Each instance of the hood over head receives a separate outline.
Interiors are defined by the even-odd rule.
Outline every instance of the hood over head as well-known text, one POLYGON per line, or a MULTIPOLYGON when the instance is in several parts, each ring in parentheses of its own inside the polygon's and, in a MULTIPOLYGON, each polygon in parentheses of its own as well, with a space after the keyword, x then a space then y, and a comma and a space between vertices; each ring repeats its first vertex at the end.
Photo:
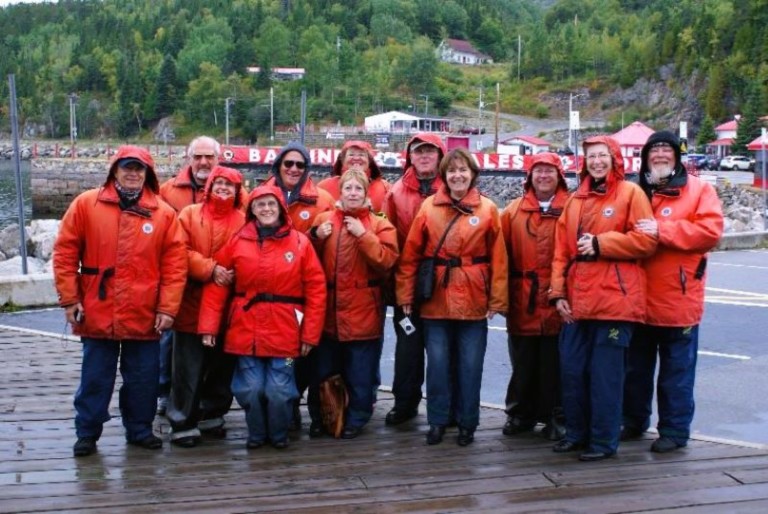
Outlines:
POLYGON ((447 150, 440 136, 436 134, 423 132, 425 133, 419 133, 413 136, 409 141, 406 147, 406 153, 404 169, 406 171, 411 167, 412 163, 411 164, 410 154, 412 147, 417 146, 421 143, 428 143, 438 148, 439 157, 438 162, 442 160, 447 151, 447 150))
POLYGON ((292 223, 288 213, 288 209, 281 190, 275 186, 269 185, 262 185, 253 189, 249 195, 246 216, 246 222, 254 221, 256 217, 251 208, 253 201, 264 196, 271 195, 277 199, 281 213, 280 217, 281 221, 281 226, 292 223))
POLYGON ((209 175, 205 185, 204 202, 207 202, 211 194, 214 180, 219 177, 223 177, 236 185, 234 208, 239 208, 241 203, 240 196, 240 192, 242 188, 242 175, 238 170, 220 165, 216 165, 209 175))
POLYGON ((154 161, 149 153, 146 149, 132 145, 122 145, 117 150, 114 156, 111 158, 109 171, 107 179, 104 184, 105 186, 111 181, 115 180, 115 174, 119 161, 123 159, 139 160, 146 168, 146 175, 144 187, 148 188, 155 194, 159 194, 159 182, 156 174, 154 161))
POLYGON ((625 174, 624 161, 619 144, 616 140, 609 136, 600 135, 588 138, 582 143, 584 159, 583 165, 579 175, 580 181, 584 181, 590 176, 587 170, 586 156, 588 147, 597 144, 604 144, 608 147, 612 160, 612 168, 606 178, 606 184, 608 185, 614 182, 625 179, 625 174))
POLYGON ((298 151, 304 158, 306 165, 303 175, 294 190, 300 190, 304 183, 305 183, 310 172, 311 162, 310 154, 307 148, 299 142, 295 141, 291 141, 282 148, 272 165, 271 171, 281 189, 284 188, 280 174, 280 165, 285 157, 286 154, 292 151, 298 151))
POLYGON ((535 166, 541 164, 546 164, 555 166, 558 172, 558 188, 561 188, 567 191, 568 187, 565 178, 565 171, 560 156, 555 153, 549 152, 544 152, 532 156, 530 168, 526 172, 526 178, 524 188, 526 191, 532 188, 532 172, 535 166))
POLYGON ((365 151, 368 154, 369 160, 368 176, 372 181, 381 177, 381 172, 375 160, 375 154, 372 147, 368 142, 359 140, 351 140, 346 142, 345 142, 338 157, 335 162, 331 174, 333 176, 341 176, 343 172, 343 162, 347 152, 351 148, 358 148, 365 151))
POLYGON ((665 182, 680 185, 684 184, 687 180, 687 171, 682 162, 682 157, 680 141, 676 135, 669 131, 657 131, 651 135, 641 150, 641 167, 639 173, 639 184, 650 197, 650 193, 653 187, 649 182, 648 177, 650 170, 648 158, 651 148, 659 144, 667 144, 673 148, 675 155, 675 161, 674 168, 672 173, 665 182))

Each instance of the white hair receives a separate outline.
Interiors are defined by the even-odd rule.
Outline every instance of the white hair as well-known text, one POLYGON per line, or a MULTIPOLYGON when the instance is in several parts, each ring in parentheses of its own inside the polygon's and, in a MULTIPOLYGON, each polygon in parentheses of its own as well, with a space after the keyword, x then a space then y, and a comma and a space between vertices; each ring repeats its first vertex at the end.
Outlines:
POLYGON ((187 157, 190 158, 194 155, 193 149, 195 148, 197 144, 205 142, 213 145, 216 158, 220 155, 220 144, 214 138, 207 136, 199 136, 191 141, 187 149, 187 157))

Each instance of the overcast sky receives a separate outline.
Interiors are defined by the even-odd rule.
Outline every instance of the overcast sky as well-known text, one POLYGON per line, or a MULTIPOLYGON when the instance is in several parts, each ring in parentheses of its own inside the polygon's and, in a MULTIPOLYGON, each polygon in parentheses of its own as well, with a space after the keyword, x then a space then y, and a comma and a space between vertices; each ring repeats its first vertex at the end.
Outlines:
POLYGON ((44 1, 53 2, 56 0, 0 0, 0 7, 3 7, 11 4, 26 3, 39 3, 44 1))

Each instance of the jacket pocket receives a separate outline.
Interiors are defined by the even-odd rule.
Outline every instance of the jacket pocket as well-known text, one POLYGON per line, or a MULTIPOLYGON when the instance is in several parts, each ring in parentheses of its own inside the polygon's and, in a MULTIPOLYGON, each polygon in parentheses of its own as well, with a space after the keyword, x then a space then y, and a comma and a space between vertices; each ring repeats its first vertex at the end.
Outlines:
POLYGON ((627 292, 624 281, 621 274, 618 264, 614 264, 615 271, 618 285, 623 295, 626 296, 627 292))

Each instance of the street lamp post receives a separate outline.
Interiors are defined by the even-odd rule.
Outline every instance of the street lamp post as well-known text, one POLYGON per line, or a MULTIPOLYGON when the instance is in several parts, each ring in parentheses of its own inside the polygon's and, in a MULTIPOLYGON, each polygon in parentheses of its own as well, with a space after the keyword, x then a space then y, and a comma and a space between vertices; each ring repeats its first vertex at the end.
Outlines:
POLYGON ((573 151, 573 131, 574 119, 578 126, 578 113, 574 117, 573 104, 573 99, 586 96, 588 95, 582 93, 574 95, 573 93, 569 93, 569 107, 568 112, 569 120, 568 143, 568 148, 573 151))
POLYGON ((230 106, 234 99, 228 96, 225 100, 225 144, 229 147, 229 126, 230 110, 230 106))
POLYGON ((75 142, 77 138, 77 131, 76 108, 76 104, 78 97, 76 93, 72 93, 68 95, 69 100, 70 120, 70 134, 71 154, 71 158, 75 158, 75 142))

